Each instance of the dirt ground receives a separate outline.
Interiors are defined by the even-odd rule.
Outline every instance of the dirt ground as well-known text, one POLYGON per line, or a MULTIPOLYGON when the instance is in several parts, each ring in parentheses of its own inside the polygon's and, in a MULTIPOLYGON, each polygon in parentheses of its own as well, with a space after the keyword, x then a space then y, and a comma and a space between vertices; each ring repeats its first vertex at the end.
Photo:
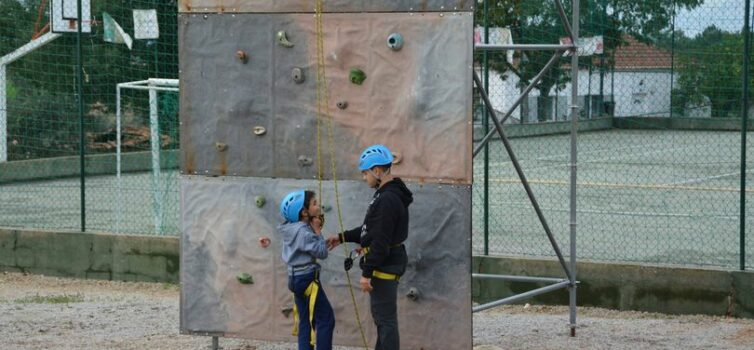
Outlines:
MULTIPOLYGON (((136 283, 67 279, 15 273, 1 273, 0 278, 0 349, 208 349, 211 338, 178 335, 178 286, 170 284, 136 283)), ((509 306, 474 315, 474 350, 522 349, 754 349, 754 320, 701 316, 673 316, 634 312, 621 312, 602 309, 580 308, 578 333, 576 338, 568 337, 568 321, 567 308, 546 306, 509 306)), ((295 349, 295 344, 262 342, 234 339, 220 339, 222 349, 264 350, 295 349)))

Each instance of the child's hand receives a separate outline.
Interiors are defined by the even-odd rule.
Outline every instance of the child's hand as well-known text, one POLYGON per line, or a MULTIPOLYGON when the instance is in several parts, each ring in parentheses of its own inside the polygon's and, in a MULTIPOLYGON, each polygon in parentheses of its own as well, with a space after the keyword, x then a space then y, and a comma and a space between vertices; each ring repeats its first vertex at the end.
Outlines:
POLYGON ((318 216, 319 217, 312 217, 310 221, 310 224, 315 233, 315 234, 320 235, 322 230, 323 222, 322 218, 318 216))

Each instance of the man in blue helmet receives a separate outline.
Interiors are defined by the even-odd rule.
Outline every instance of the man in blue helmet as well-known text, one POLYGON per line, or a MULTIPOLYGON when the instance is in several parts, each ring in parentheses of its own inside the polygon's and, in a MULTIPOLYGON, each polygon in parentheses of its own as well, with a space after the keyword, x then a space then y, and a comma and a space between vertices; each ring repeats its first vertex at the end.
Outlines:
MULTIPOLYGON (((413 200, 412 193, 401 179, 391 175, 391 166, 393 162, 393 156, 389 149, 383 145, 373 145, 364 150, 360 158, 359 169, 362 173, 363 179, 369 187, 376 190, 370 203, 362 226, 344 232, 336 236, 328 238, 328 245, 331 249, 344 242, 360 243, 362 256, 359 264, 362 270, 360 285, 363 291, 370 293, 370 303, 372 316, 377 327, 378 338, 374 350, 400 350, 397 314, 397 289, 399 277, 405 272, 408 259, 404 242, 407 238, 409 222, 409 206, 413 200)), ((350 268, 347 260, 346 269, 350 268)))

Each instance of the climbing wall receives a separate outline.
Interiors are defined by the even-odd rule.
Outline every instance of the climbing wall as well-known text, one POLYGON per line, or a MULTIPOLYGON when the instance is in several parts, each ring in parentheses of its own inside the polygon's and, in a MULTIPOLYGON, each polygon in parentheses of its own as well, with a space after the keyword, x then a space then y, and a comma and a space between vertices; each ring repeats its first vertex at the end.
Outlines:
MULTIPOLYGON (((282 221, 276 207, 286 193, 301 188, 317 190, 316 37, 313 1, 240 1, 180 0, 179 28, 181 83, 181 162, 182 262, 181 332, 269 340, 292 341, 292 304, 276 228, 282 221), (265 249, 257 243, 262 236, 272 237, 272 244, 265 249), (248 273, 254 283, 239 284, 238 274, 248 273)), ((356 162, 363 147, 382 142, 397 154, 394 173, 404 179, 415 194, 408 242, 409 267, 398 288, 402 349, 471 349, 471 206, 472 11, 466 1, 330 1, 324 3, 324 47, 342 211, 347 229, 360 225, 373 191, 361 182, 356 162), (419 297, 407 296, 412 289, 419 297)), ((344 255, 340 247, 323 261, 322 282, 336 312, 336 344, 360 345, 360 338, 342 264, 344 255)), ((338 232, 333 185, 328 167, 321 199, 328 208, 325 232, 338 232)), ((375 339, 367 295, 356 290, 357 303, 371 347, 375 339)), ((324 164, 329 164, 326 133, 321 140, 324 164)), ((349 274, 357 282, 361 271, 355 267, 349 274)))

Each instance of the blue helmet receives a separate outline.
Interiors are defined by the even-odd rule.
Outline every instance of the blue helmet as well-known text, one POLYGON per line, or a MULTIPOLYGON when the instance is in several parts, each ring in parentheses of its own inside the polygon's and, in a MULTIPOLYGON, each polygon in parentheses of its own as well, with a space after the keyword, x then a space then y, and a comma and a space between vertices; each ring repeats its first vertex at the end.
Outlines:
POLYGON ((393 156, 391 152, 386 146, 380 144, 376 144, 366 148, 362 153, 360 158, 359 167, 359 171, 364 171, 369 170, 376 166, 384 166, 391 165, 393 161, 393 156))
POLYGON ((280 205, 280 212, 284 219, 289 222, 295 222, 299 221, 299 215, 304 206, 305 196, 305 190, 299 190, 290 193, 283 199, 280 205))

